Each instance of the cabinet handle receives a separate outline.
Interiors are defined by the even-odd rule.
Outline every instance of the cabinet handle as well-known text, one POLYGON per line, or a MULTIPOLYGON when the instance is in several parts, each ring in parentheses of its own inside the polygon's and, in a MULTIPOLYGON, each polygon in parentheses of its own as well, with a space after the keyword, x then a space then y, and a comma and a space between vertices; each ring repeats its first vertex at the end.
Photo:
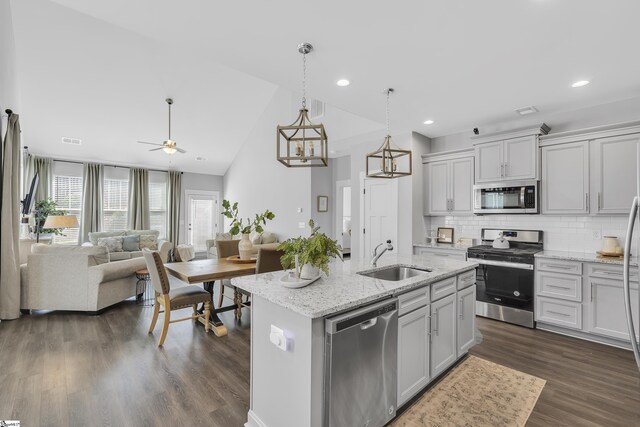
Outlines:
POLYGON ((565 313, 559 312, 548 310, 547 309, 547 313, 552 314, 558 315, 566 317, 570 317, 570 315, 565 313))
POLYGON ((451 199, 451 206, 450 210, 453 211, 454 209, 454 201, 455 200, 451 199))
POLYGON ((461 296, 459 299, 459 317, 460 319, 464 319, 463 301, 463 299, 461 296))
POLYGON ((505 162, 504 165, 504 175, 502 176, 507 177, 508 175, 508 171, 507 166, 508 168, 508 163, 505 162))
POLYGON ((585 204, 586 210, 588 213, 589 209, 589 193, 585 193, 585 204))
POLYGON ((601 209, 601 194, 599 191, 597 194, 597 206, 599 212, 601 209))
POLYGON ((554 268, 558 269, 567 270, 573 269, 573 267, 572 266, 568 266, 554 265, 551 264, 546 266, 549 268, 554 268))
POLYGON ((557 285, 548 284, 547 286, 552 288, 556 288, 565 290, 569 290, 571 289, 570 287, 566 287, 557 285))
POLYGON ((439 336, 438 327, 438 310, 436 309, 433 316, 434 316, 435 320, 433 323, 434 323, 434 328, 433 332, 437 335, 435 336, 439 336))
POLYGON ((503 177, 504 177, 504 165, 502 162, 500 165, 500 176, 503 177))
POLYGON ((593 287, 593 283, 591 283, 590 288, 590 301, 593 302, 593 292, 594 294, 593 287))

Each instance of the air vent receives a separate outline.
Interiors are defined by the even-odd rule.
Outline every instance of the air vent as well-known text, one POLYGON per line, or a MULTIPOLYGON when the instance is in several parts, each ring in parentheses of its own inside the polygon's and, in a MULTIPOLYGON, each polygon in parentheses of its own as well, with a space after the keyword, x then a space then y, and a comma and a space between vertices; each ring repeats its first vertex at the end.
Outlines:
POLYGON ((528 107, 523 107, 515 110, 518 114, 523 116, 526 115, 532 114, 538 112, 538 110, 533 106, 526 106, 528 107))
POLYGON ((194 158, 196 159, 194 160, 199 161, 207 161, 208 159, 206 157, 198 156, 194 158))
POLYGON ((323 102, 315 99, 309 99, 307 102, 309 114, 311 120, 315 120, 324 117, 324 111, 325 107, 323 102))
POLYGON ((75 145, 80 145, 82 144, 82 140, 81 139, 66 137, 62 137, 62 143, 66 144, 75 145))

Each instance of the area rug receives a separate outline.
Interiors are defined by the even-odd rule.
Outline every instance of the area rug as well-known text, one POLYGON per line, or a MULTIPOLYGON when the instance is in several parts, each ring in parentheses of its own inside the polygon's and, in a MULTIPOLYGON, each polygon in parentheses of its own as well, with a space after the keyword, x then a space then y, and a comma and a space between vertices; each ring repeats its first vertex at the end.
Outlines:
POLYGON ((476 427, 489 426, 493 427, 502 426, 516 427, 525 425, 547 381, 474 356, 470 356, 455 368, 443 379, 424 395, 420 398, 395 421, 389 426, 398 427, 418 427, 471 426, 476 427))

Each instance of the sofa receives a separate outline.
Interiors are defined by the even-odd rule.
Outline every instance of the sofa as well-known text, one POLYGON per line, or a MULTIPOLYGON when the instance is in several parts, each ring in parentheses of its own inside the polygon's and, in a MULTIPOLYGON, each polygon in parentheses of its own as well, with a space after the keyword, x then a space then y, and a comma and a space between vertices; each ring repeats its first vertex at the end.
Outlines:
POLYGON ((146 268, 145 258, 137 257, 117 262, 109 262, 108 248, 97 246, 33 245, 26 264, 21 265, 21 310, 59 310, 82 311, 96 313, 114 304, 136 295, 136 280, 135 271, 146 268))
MULTIPOLYGON (((173 246, 172 243, 165 240, 158 239, 159 233, 157 230, 118 230, 116 231, 94 232, 88 232, 89 242, 85 242, 82 246, 99 246, 99 239, 118 237, 139 236, 154 236, 157 243, 157 248, 148 248, 160 252, 161 257, 164 262, 168 261, 169 254, 173 246)), ((109 251, 109 261, 118 261, 135 258, 139 258, 143 257, 141 248, 138 247, 133 250, 127 250, 126 246, 122 250, 114 251, 109 251)))
MULTIPOLYGON (((258 250, 261 248, 265 248, 276 249, 280 244, 276 235, 266 231, 262 233, 252 232, 250 236, 253 246, 253 252, 257 255, 258 250)), ((211 258, 213 259, 218 258, 217 254, 216 243, 215 245, 216 240, 232 240, 232 237, 230 233, 217 233, 215 239, 206 240, 207 254, 207 258, 211 258)))

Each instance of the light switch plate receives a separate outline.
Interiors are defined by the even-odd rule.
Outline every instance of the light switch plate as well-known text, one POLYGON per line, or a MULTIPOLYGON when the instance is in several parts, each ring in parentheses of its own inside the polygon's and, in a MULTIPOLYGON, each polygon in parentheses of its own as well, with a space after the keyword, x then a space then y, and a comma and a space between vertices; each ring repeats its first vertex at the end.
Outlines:
POLYGON ((270 340, 274 345, 283 351, 287 352, 287 339, 285 335, 283 330, 271 324, 270 340))
POLYGON ((302 211, 302 208, 297 208, 297 213, 302 213, 303 209, 302 211))
POLYGON ((306 225, 305 222, 299 222, 299 227, 300 229, 304 229, 306 225))

